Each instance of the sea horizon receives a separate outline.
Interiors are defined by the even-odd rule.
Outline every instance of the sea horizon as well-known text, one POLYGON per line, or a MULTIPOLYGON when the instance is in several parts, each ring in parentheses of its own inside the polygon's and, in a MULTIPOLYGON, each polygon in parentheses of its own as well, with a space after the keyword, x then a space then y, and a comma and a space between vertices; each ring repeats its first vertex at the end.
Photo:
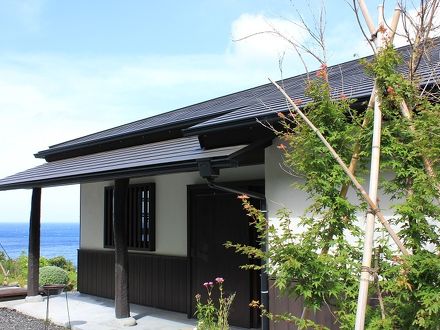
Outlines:
MULTIPOLYGON (((63 256, 68 260, 72 261, 75 266, 77 265, 77 251, 79 247, 79 221, 75 222, 63 222, 41 222, 41 228, 40 257, 52 258, 56 256, 63 256)), ((11 221, 9 222, 0 222, 0 251, 5 252, 10 258, 14 259, 18 257, 23 253, 27 255, 28 249, 29 222, 11 221)))

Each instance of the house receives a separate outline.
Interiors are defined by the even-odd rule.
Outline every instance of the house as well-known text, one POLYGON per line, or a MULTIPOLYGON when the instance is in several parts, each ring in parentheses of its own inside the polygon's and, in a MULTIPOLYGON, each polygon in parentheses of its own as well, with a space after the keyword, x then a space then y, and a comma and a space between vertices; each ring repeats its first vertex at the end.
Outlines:
MULTIPOLYGON (((238 292, 231 316, 231 324, 247 327, 258 327, 260 322, 258 314, 247 306, 251 300, 267 299, 267 279, 260 274, 239 269, 248 260, 224 248, 222 244, 228 240, 250 244, 258 244, 236 195, 245 191, 266 209, 269 219, 273 219, 280 204, 302 211, 305 207, 305 195, 291 189, 291 179, 278 167, 281 160, 273 132, 263 126, 261 122, 277 123, 277 112, 287 111, 287 102, 271 83, 220 97, 58 144, 39 152, 34 156, 47 160, 44 164, 10 176, 0 180, 0 190, 33 189, 29 257, 29 278, 28 297, 38 295, 38 275, 40 204, 41 188, 70 184, 80 184, 80 247, 78 251, 78 290, 84 293, 111 298, 115 297, 116 318, 127 318, 127 298, 131 302, 186 313, 191 317, 194 312, 194 295, 203 290, 202 283, 221 275, 225 280, 226 289, 238 292)), ((358 59, 328 68, 329 80, 336 96, 343 94, 357 100, 353 105, 361 108, 370 97, 374 81, 364 73, 358 59)), ((304 74, 281 81, 291 98, 308 101, 303 94, 308 75, 304 74)), ((433 62, 424 61, 421 66, 422 84, 428 84, 438 77, 438 70, 427 70, 433 62)), ((432 50, 434 66, 439 62, 439 43, 432 50)))

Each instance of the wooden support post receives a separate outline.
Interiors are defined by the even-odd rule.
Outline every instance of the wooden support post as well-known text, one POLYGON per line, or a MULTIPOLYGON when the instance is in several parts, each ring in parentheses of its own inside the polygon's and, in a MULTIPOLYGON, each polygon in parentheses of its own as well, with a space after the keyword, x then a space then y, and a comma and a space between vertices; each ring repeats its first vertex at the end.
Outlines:
POLYGON ((31 207, 30 218, 29 235, 28 258, 28 269, 27 288, 27 292, 28 300, 41 300, 39 294, 39 269, 40 247, 40 234, 41 212, 41 188, 33 188, 32 193, 31 207), (36 299, 31 298, 36 296, 36 299))
POLYGON ((126 231, 127 202, 128 194, 129 179, 120 179, 115 180, 114 195, 113 225, 115 253, 115 315, 117 319, 125 319, 124 325, 135 325, 136 323, 134 319, 130 318, 129 293, 129 287, 128 276, 129 272, 127 240, 126 231))

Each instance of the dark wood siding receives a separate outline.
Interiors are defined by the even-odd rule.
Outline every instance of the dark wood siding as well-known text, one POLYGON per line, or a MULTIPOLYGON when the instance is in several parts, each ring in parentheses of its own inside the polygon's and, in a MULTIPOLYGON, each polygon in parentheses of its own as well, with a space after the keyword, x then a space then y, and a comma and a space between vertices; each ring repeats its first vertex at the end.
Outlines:
MULTIPOLYGON (((129 298, 131 303, 150 306, 180 312, 187 313, 187 257, 166 256, 137 253, 129 253, 129 298)), ((107 298, 114 299, 114 251, 109 251, 80 249, 78 252, 78 291, 89 294, 107 298)))
MULTIPOLYGON (((283 296, 280 293, 274 286, 273 280, 269 280, 269 299, 270 313, 279 314, 289 312, 298 317, 301 317, 303 310, 303 303, 301 298, 294 299, 283 296)), ((325 326, 332 330, 336 330, 340 328, 334 322, 334 318, 326 305, 321 310, 314 313, 310 310, 307 318, 312 320, 317 323, 325 326)), ((271 330, 297 330, 297 327, 284 321, 275 322, 271 322, 270 327, 271 330)))

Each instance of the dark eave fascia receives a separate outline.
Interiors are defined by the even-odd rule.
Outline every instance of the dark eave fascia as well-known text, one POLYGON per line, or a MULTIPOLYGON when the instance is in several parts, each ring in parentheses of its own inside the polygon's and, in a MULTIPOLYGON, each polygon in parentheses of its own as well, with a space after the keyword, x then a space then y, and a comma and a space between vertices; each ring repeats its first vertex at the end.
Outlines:
POLYGON ((164 140, 169 140, 182 137, 181 129, 175 127, 174 129, 151 131, 147 133, 143 132, 137 132, 134 134, 103 140, 92 141, 54 150, 48 149, 33 155, 37 158, 43 158, 48 162, 86 155, 124 148, 143 144, 152 143, 164 140))
MULTIPOLYGON (((116 135, 106 138, 79 143, 63 147, 58 147, 54 145, 45 150, 40 151, 33 155, 37 158, 40 158, 53 160, 52 157, 57 160, 70 157, 55 157, 58 155, 67 155, 71 152, 83 149, 84 150, 95 148, 98 148, 103 145, 136 138, 140 139, 144 136, 149 141, 139 141, 137 144, 156 142, 163 139, 154 139, 154 137, 168 132, 170 136, 169 139, 174 138, 183 137, 182 133, 185 129, 203 122, 239 109, 242 107, 228 108, 227 110, 206 116, 195 118, 191 120, 184 120, 143 130, 116 135)), ((127 147, 127 145, 123 145, 122 147, 127 147)), ((81 153, 74 156, 82 155, 81 153)), ((94 150, 92 153, 98 152, 94 150)))
POLYGON ((247 156, 252 153, 255 152, 260 152, 260 151, 264 152, 264 149, 272 144, 273 137, 261 139, 235 152, 228 157, 231 161, 235 161, 238 165, 239 164, 243 161, 245 161, 247 156))
MULTIPOLYGON (((238 120, 231 120, 210 125, 198 127, 190 127, 182 130, 185 137, 207 134, 224 130, 229 129, 239 128, 246 127, 250 125, 265 123, 271 124, 279 121, 278 112, 273 112, 259 116, 253 117, 249 117, 238 120)), ((367 100, 371 94, 367 94, 365 95, 357 96, 356 99, 355 105, 361 104, 367 100)), ((290 110, 284 110, 279 112, 286 113, 290 110)))
POLYGON ((252 125, 259 124, 258 121, 265 122, 273 122, 277 119, 277 115, 271 115, 266 115, 259 117, 250 117, 239 120, 233 120, 207 126, 185 129, 183 131, 183 136, 186 137, 206 134, 233 129, 245 127, 252 125))
POLYGON ((126 133, 102 139, 83 142, 72 145, 61 147, 52 146, 48 149, 37 152, 37 153, 33 155, 37 158, 45 158, 48 156, 65 153, 71 151, 78 149, 94 147, 102 145, 108 143, 120 141, 128 138, 132 138, 141 137, 147 133, 154 136, 156 134, 167 132, 178 131, 187 125, 180 124, 180 125, 173 124, 168 126, 160 127, 153 129, 138 131, 134 133, 126 133))
MULTIPOLYGON (((83 174, 50 179, 46 179, 1 185, 0 187, 0 191, 19 189, 31 189, 37 187, 49 187, 74 184, 103 181, 108 181, 123 178, 132 178, 168 174, 177 173, 198 171, 198 162, 195 160, 189 160, 183 162, 168 164, 157 165, 106 171, 97 173, 83 174)), ((234 167, 238 166, 238 162, 228 156, 210 159, 214 167, 220 169, 234 167)))

